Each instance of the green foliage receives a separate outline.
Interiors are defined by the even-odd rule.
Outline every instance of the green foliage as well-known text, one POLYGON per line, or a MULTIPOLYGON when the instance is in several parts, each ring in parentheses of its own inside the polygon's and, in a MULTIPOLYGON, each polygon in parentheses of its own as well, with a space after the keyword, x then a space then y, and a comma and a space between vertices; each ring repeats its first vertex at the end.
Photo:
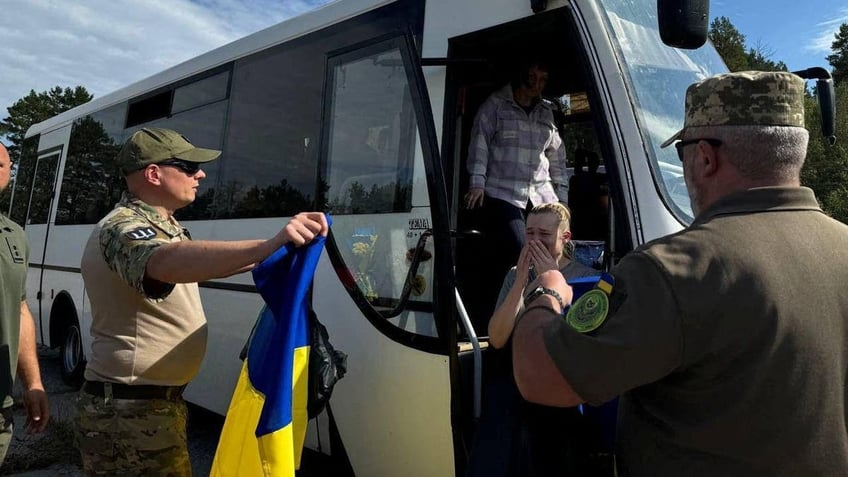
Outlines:
MULTIPOLYGON (((62 88, 57 86, 48 91, 37 93, 33 90, 26 96, 18 100, 11 106, 7 108, 8 116, 0 122, 0 136, 6 136, 8 141, 7 146, 12 162, 17 163, 20 158, 25 133, 33 125, 74 107, 90 101, 92 97, 83 86, 78 86, 73 89, 69 88, 62 88)), ((0 213, 4 213, 8 210, 12 189, 11 185, 0 193, 0 213)))
MULTIPOLYGON (((833 44, 833 54, 826 58, 834 68, 833 73, 836 84, 836 128, 837 144, 831 147, 822 135, 820 111, 817 98, 813 95, 806 98, 806 126, 811 133, 806 162, 801 174, 802 184, 814 190, 823 210, 838 220, 848 223, 848 119, 848 42, 848 24, 842 24, 833 44)), ((789 71, 784 62, 771 60, 773 52, 767 50, 764 46, 759 44, 752 48, 748 48, 745 43, 745 38, 726 17, 718 17, 711 23, 709 37, 731 71, 751 70, 774 71, 789 71)))
POLYGON ((810 133, 810 140, 806 162, 801 174, 802 184, 814 190, 823 210, 836 219, 848 224, 848 121, 844 120, 848 117, 848 81, 836 86, 836 128, 837 144, 830 146, 821 133, 821 118, 817 99, 813 96, 806 98, 806 126, 810 133))
POLYGON ((766 71, 789 71, 785 63, 781 61, 775 62, 770 59, 773 55, 773 52, 767 51, 764 46, 758 44, 756 48, 750 48, 746 54, 747 64, 747 69, 751 70, 766 71))
POLYGON ((766 46, 761 44, 749 48, 746 44, 746 38, 732 23, 727 17, 718 17, 710 24, 709 38, 730 71, 758 70, 763 71, 789 71, 784 62, 770 60, 774 53, 768 50, 766 46))
POLYGON ((833 68, 832 75, 836 83, 845 83, 848 78, 848 23, 843 23, 835 35, 835 39, 832 45, 832 49, 833 53, 826 58, 833 68))
POLYGON ((48 91, 37 93, 33 90, 26 96, 20 99, 7 109, 9 115, 0 122, 0 135, 5 135, 10 141, 10 151, 13 161, 17 159, 20 146, 27 130, 33 125, 72 108, 90 101, 93 97, 83 86, 78 86, 73 89, 56 86, 48 91))
POLYGON ((732 24, 728 18, 723 16, 715 19, 711 23, 708 36, 730 71, 742 71, 748 69, 748 59, 746 55, 745 36, 732 24))

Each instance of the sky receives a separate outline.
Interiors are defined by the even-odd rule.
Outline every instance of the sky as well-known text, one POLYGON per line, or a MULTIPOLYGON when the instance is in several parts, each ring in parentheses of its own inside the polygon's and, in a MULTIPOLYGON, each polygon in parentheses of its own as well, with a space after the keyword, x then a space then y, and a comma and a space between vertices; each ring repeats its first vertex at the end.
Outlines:
POLYGON ((3 11, 0 33, 0 118, 8 116, 6 109, 31 91, 42 92, 57 86, 66 87, 83 86, 97 98, 237 39, 324 4, 330 0, 20 0, 0 0, 3 11))
MULTIPOLYGON (((97 97, 133 83, 188 59, 326 3, 331 0, 0 0, 3 10, 0 34, 0 119, 7 116, 6 108, 33 90, 40 93, 55 86, 70 87, 81 85, 97 97)), ((848 3, 844 0, 712 0, 711 17, 726 16, 746 38, 748 45, 770 54, 772 60, 785 62, 791 70, 816 66, 830 67, 825 59, 840 24, 848 22, 848 3)))
POLYGON ((783 61, 791 71, 817 66, 832 70, 825 57, 832 53, 831 46, 840 25, 848 22, 848 2, 840 0, 711 0, 710 18, 725 16, 745 36, 747 47, 752 47, 771 54, 771 61, 783 61))

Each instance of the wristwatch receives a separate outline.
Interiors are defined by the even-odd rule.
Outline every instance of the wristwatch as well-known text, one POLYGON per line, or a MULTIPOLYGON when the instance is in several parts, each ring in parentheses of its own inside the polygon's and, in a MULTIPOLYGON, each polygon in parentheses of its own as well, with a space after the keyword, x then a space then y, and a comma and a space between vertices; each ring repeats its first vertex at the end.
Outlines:
POLYGON ((561 297, 555 290, 545 287, 539 286, 530 293, 526 297, 524 301, 526 307, 533 301, 543 295, 548 295, 554 297, 560 305, 560 310, 566 310, 561 297))

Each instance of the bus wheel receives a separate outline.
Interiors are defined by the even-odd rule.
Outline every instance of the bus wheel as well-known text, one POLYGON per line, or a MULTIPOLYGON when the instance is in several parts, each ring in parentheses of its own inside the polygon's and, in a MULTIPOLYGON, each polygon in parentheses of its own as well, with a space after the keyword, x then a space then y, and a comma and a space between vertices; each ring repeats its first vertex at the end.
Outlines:
POLYGON ((85 361, 83 356, 81 335, 79 326, 75 321, 67 326, 61 345, 60 350, 62 361, 62 378, 65 383, 72 386, 78 386, 82 384, 83 372, 85 368, 85 361))

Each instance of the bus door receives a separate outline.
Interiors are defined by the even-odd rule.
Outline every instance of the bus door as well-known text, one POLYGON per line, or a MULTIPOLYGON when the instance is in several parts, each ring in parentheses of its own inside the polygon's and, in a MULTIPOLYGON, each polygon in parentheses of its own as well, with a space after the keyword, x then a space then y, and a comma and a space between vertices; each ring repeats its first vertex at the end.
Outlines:
POLYGON ((325 195, 323 202, 334 220, 326 247, 330 261, 321 260, 314 283, 313 306, 319 318, 327 327, 334 345, 348 355, 346 376, 337 385, 330 405, 344 450, 333 448, 330 453, 345 452, 356 475, 455 475, 451 369, 455 364, 456 324, 451 322, 454 298, 446 197, 430 107, 417 55, 409 38, 400 34, 329 54, 325 80, 321 188, 325 195))
POLYGON ((43 287, 45 270, 45 259, 54 200, 56 193, 58 171, 70 127, 41 136, 34 164, 30 165, 22 162, 21 167, 32 167, 31 185, 28 192, 29 202, 26 220, 26 233, 30 248, 30 271, 28 275, 28 290, 37 290, 35 297, 28 297, 30 307, 39 324, 40 340, 43 344, 48 330, 44 328, 48 326, 49 302, 45 304, 45 299, 52 300, 53 296, 45 296, 43 287), (34 298, 38 303, 33 303, 34 298))

